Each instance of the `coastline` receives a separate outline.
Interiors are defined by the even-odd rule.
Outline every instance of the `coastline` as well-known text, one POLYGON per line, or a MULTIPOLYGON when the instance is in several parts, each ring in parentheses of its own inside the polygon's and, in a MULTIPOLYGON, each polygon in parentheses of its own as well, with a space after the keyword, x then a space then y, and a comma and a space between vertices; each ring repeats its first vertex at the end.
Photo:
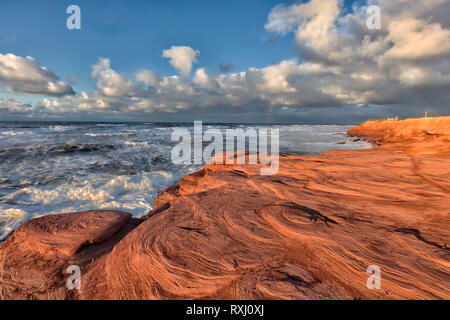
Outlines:
POLYGON ((0 299, 449 299, 450 283, 438 282, 450 274, 449 260, 450 136, 450 116, 394 121, 369 121, 351 129, 349 135, 363 137, 375 143, 371 149, 344 151, 328 151, 318 156, 281 156, 279 173, 273 176, 259 176, 260 165, 222 165, 208 164, 200 171, 179 179, 178 184, 161 191, 154 203, 155 209, 143 219, 137 219, 126 213, 111 211, 95 211, 41 217, 24 223, 0 247, 0 299), (69 291, 65 286, 65 269, 72 264, 81 266, 82 289, 69 291), (367 266, 376 265, 381 268, 382 286, 379 291, 366 288, 367 266))

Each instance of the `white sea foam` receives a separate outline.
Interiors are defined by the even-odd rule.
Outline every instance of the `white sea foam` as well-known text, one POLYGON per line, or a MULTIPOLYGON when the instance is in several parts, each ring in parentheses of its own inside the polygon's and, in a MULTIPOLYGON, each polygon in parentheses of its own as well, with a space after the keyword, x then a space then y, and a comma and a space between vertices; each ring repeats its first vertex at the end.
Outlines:
POLYGON ((13 208, 5 208, 4 206, 0 206, 0 240, 3 240, 7 236, 22 222, 26 219, 27 215, 25 211, 19 209, 13 208))
POLYGON ((125 145, 133 147, 142 146, 146 146, 150 143, 146 142, 137 142, 128 141, 124 142, 124 146, 125 145))
POLYGON ((0 132, 1 135, 10 136, 23 135, 27 133, 26 131, 2 131, 4 132, 0 132))
POLYGON ((68 127, 66 126, 57 125, 55 126, 50 126, 49 129, 55 131, 63 131, 68 129, 68 127))

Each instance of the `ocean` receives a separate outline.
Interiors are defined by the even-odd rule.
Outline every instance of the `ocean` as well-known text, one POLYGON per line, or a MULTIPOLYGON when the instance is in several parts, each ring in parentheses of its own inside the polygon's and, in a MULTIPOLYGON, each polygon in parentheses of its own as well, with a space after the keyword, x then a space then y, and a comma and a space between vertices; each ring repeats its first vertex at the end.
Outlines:
MULTIPOLYGON (((114 209, 129 212, 139 218, 152 209, 152 202, 158 192, 187 174, 200 170, 203 165, 174 165, 171 160, 171 151, 176 142, 171 142, 171 135, 174 129, 183 127, 193 132, 193 123, 125 123, 39 122, 0 122, 0 241, 5 238, 20 224, 35 217, 50 214, 97 209, 114 209)), ((228 128, 278 128, 280 132, 280 154, 295 154, 306 155, 319 154, 331 149, 355 149, 370 148, 369 144, 363 141, 353 142, 354 138, 347 136, 346 131, 352 126, 332 125, 277 125, 211 124, 203 123, 203 129, 214 128, 224 132, 228 128)))

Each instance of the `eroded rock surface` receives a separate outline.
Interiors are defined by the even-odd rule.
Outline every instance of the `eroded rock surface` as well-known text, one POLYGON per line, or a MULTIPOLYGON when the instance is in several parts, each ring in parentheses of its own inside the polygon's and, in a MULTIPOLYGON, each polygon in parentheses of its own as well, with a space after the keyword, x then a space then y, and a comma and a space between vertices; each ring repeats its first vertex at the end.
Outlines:
POLYGON ((142 219, 132 219, 125 213, 100 211, 43 217, 29 222, 18 228, 12 237, 0 245, 0 297, 4 299, 26 298, 87 299, 450 299, 450 141, 449 136, 450 116, 433 121, 429 120, 370 122, 354 128, 349 134, 375 138, 384 145, 367 150, 349 151, 330 151, 318 156, 297 156, 281 157, 278 175, 260 176, 260 165, 225 165, 209 164, 201 171, 180 179, 176 185, 161 192, 155 202, 155 211, 142 219), (65 268, 71 264, 79 264, 82 271, 82 289, 72 291, 65 289, 65 268), (381 290, 368 290, 366 269, 373 264, 381 268, 381 290))

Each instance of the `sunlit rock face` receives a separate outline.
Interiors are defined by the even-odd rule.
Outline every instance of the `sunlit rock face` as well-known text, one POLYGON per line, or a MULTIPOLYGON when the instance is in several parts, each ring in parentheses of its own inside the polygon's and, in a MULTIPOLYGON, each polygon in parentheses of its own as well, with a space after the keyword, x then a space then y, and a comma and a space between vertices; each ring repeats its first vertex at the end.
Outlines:
POLYGON ((278 174, 271 176, 260 175, 260 165, 219 165, 211 163, 198 172, 180 179, 176 185, 161 192, 155 202, 155 210, 142 219, 133 219, 126 213, 111 211, 94 211, 41 217, 24 224, 0 246, 0 297, 6 299, 307 299, 449 299, 448 267, 450 177, 450 117, 398 121, 371 121, 352 129, 349 134, 371 137, 375 145, 373 149, 329 151, 319 156, 281 156, 278 174), (70 265, 78 265, 81 271, 81 289, 68 291, 65 283, 69 275, 65 272, 70 265), (370 289, 368 285, 368 266, 378 266, 381 272, 381 289, 370 289))

